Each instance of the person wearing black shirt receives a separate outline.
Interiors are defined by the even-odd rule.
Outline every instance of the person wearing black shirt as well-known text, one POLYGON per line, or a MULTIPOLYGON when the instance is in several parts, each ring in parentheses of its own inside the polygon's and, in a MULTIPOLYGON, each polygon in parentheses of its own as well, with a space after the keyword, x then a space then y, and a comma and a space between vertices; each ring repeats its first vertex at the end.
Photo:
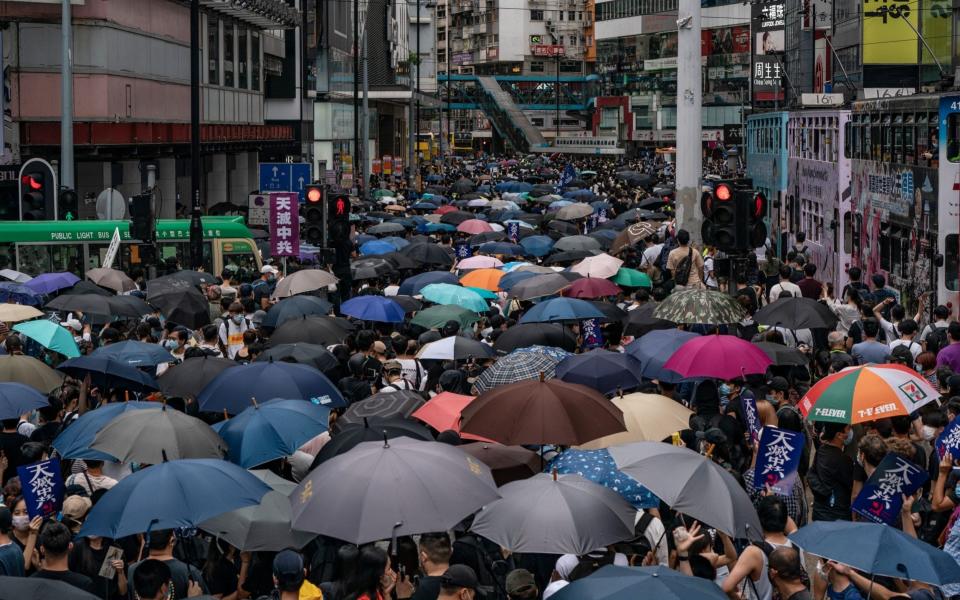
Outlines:
POLYGON ((94 593, 93 581, 85 575, 71 571, 68 562, 68 554, 72 546, 71 540, 72 534, 65 524, 57 522, 49 522, 41 531, 39 535, 39 544, 42 561, 41 569, 30 577, 58 580, 69 584, 89 593, 94 593))
POLYGON ((68 563, 71 571, 87 576, 91 579, 93 586, 93 593, 103 599, 125 597, 127 592, 127 581, 122 559, 113 561, 112 565, 116 571, 114 577, 109 579, 100 576, 100 570, 113 542, 109 539, 97 537, 81 537, 73 544, 68 557, 68 563))
POLYGON ((61 418, 63 411, 63 405, 60 399, 55 396, 50 396, 48 399, 48 405, 38 409, 41 424, 38 428, 34 430, 30 437, 31 441, 40 443, 49 448, 52 442, 60 432, 62 428, 61 418))
POLYGON ((768 575, 772 584, 779 593, 779 597, 784 600, 812 600, 812 595, 803 579, 804 570, 798 550, 792 547, 782 546, 772 551, 768 558, 768 575))
POLYGON ((30 440, 17 432, 18 418, 0 420, 0 451, 7 460, 7 464, 6 469, 0 471, 0 486, 6 483, 9 479, 17 474, 16 470, 18 466, 25 464, 23 458, 21 450, 22 445, 30 440))
POLYGON ((452 552, 451 543, 447 532, 435 534, 425 534, 421 536, 419 544, 419 557, 421 569, 424 574, 419 580, 416 590, 412 596, 412 600, 436 600, 440 592, 443 574, 447 570, 452 552))
POLYGON ((824 424, 821 439, 822 443, 816 454, 813 465, 808 474, 808 479, 814 498, 812 517, 814 521, 851 520, 851 498, 854 474, 854 463, 844 452, 844 446, 852 440, 852 430, 848 424, 828 422, 824 424))

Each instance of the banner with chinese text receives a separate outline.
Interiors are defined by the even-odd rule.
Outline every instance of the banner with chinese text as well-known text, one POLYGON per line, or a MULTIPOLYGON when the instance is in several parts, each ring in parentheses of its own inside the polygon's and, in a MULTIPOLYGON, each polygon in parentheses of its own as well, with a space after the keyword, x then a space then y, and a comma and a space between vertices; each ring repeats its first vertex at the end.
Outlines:
POLYGON ((270 218, 269 222, 270 236, 270 251, 272 257, 298 256, 300 251, 299 205, 297 194, 286 192, 275 192, 270 194, 270 218))

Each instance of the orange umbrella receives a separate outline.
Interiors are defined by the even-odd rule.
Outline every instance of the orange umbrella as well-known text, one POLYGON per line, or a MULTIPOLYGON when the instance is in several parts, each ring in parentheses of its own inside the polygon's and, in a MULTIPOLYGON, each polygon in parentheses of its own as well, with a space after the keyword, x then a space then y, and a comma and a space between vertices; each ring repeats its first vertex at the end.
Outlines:
MULTIPOLYGON (((446 392, 442 392, 428 401, 422 406, 413 412, 411 416, 417 419, 439 431, 452 430, 460 433, 461 412, 469 403, 473 401, 475 397, 446 392)), ((461 438, 486 442, 492 441, 480 436, 461 433, 461 438)))
POLYGON ((490 268, 483 268, 470 271, 460 279, 461 285, 468 287, 476 287, 495 292, 499 290, 499 284, 501 279, 506 273, 498 269, 490 268))

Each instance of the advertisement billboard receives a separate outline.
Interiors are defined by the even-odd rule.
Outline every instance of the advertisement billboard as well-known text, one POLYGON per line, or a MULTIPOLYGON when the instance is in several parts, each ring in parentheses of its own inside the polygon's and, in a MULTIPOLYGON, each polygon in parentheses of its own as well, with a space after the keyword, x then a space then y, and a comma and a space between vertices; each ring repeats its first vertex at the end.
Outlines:
POLYGON ((893 65, 897 64, 912 65, 918 63, 918 40, 917 31, 920 8, 918 0, 897 0, 890 2, 883 0, 863 0, 863 65, 893 65))

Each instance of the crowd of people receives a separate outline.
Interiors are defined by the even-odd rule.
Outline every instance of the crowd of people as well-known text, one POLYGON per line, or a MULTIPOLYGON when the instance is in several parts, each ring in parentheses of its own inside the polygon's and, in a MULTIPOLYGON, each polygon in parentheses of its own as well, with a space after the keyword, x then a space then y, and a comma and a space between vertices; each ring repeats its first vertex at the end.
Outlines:
MULTIPOLYGON (((660 566, 712 582, 731 599, 771 600, 903 598, 935 600, 960 596, 960 587, 874 574, 802 550, 789 536, 812 522, 862 520, 850 507, 869 477, 890 452, 908 459, 929 473, 929 481, 904 501, 893 527, 960 560, 960 468, 950 451, 940 456, 934 442, 960 415, 960 325, 954 308, 900 295, 882 275, 850 267, 843 290, 820 280, 800 230, 769 241, 733 276, 714 267, 724 255, 696 244, 673 220, 669 165, 653 157, 624 163, 602 158, 575 159, 577 196, 508 192, 500 183, 515 181, 555 188, 567 170, 564 159, 527 159, 460 162, 423 175, 427 191, 418 194, 399 182, 355 206, 354 281, 319 286, 305 295, 329 301, 331 315, 348 297, 377 296, 393 299, 406 310, 403 320, 336 319, 343 332, 339 340, 296 340, 327 346, 323 371, 349 407, 391 393, 406 393, 427 400, 445 392, 474 397, 493 387, 484 376, 513 350, 529 346, 560 346, 564 356, 602 349, 625 354, 650 331, 676 329, 703 335, 720 333, 790 352, 790 362, 773 361, 767 372, 723 379, 636 378, 635 391, 662 395, 692 411, 688 426, 661 441, 697 450, 735 478, 751 498, 762 528, 762 540, 738 539, 666 505, 637 509, 633 536, 585 554, 514 553, 471 531, 469 518, 455 528, 358 546, 321 535, 297 548, 248 551, 203 530, 160 528, 115 540, 81 533, 87 515, 124 477, 151 466, 62 457, 65 497, 55 515, 31 517, 17 468, 59 455, 55 440, 85 415, 114 402, 138 399, 160 403, 215 425, 228 415, 201 410, 195 396, 171 394, 162 384, 182 363, 207 357, 251 365, 277 345, 271 338, 283 328, 270 314, 289 300, 276 294, 282 280, 323 266, 290 259, 283 274, 274 260, 254 274, 227 270, 194 286, 207 302, 207 316, 188 326, 155 308, 137 318, 107 318, 79 310, 49 312, 72 336, 82 357, 128 340, 163 348, 170 360, 143 369, 160 384, 156 392, 98 385, 95 378, 69 376, 48 395, 46 406, 0 422, 0 575, 55 580, 102 598, 177 599, 186 597, 381 600, 389 598, 424 600, 546 600, 563 589, 607 566, 660 566), (852 423, 812 420, 802 401, 817 382, 853 366, 898 364, 913 370, 940 396, 913 413, 852 423), (504 341, 530 311, 582 278, 576 265, 610 250, 618 235, 635 221, 650 224, 646 234, 618 249, 616 274, 625 269, 643 276, 592 299, 604 317, 558 321, 559 338, 533 332, 509 344, 504 341), (466 276, 464 250, 505 273, 568 274, 567 283, 543 295, 522 295, 490 285, 482 296, 487 310, 424 324, 416 315, 440 304, 423 297, 410 278, 438 272, 437 283, 466 276), (746 411, 754 402, 762 425, 800 433, 806 440, 795 483, 787 493, 776 493, 753 476, 758 446, 746 411), (674 322, 656 317, 655 309, 688 289, 731 295, 739 312, 736 322, 674 322), (836 325, 795 329, 755 321, 757 312, 788 298, 807 298, 829 309, 836 325), (451 338, 482 344, 491 350, 443 359, 418 357, 430 344, 451 338), (403 225, 395 253, 367 254, 365 244, 386 237, 368 230, 393 220, 403 225), (582 249, 527 252, 526 238, 544 237, 549 245, 581 237, 594 240, 582 249), (459 223, 474 219, 503 225, 474 234, 456 230, 459 223), (593 205, 589 215, 568 220, 556 216, 566 205, 593 205), (459 222, 429 217, 448 205, 467 215, 459 222), (434 246, 438 253, 412 253, 418 245, 434 246), (471 190, 450 192, 466 180, 471 190)), ((316 466, 320 450, 337 439, 336 421, 348 407, 330 411, 330 428, 288 456, 257 466, 291 482, 303 481, 316 466)), ((66 357, 0 322, 1 356, 29 355, 56 369, 66 357)), ((569 448, 556 444, 531 446, 545 470, 569 448)), ((470 441, 455 429, 429 430, 436 442, 457 446, 470 441)), ((124 294, 149 298, 140 284, 124 294)), ((510 381, 538 377, 535 371, 510 381)))

